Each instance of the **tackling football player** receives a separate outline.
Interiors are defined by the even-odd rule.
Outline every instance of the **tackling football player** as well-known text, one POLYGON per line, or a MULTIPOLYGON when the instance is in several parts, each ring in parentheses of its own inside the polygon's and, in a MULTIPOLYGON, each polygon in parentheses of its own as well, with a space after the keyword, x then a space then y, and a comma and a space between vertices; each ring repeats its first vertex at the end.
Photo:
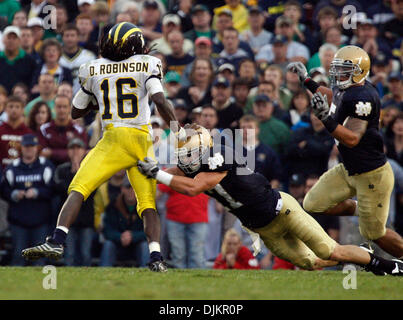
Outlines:
POLYGON ((376 88, 366 80, 370 70, 370 58, 364 50, 355 46, 346 46, 336 52, 329 71, 332 85, 332 90, 319 85, 309 78, 305 66, 298 62, 290 63, 287 69, 298 74, 300 80, 313 94, 311 102, 314 113, 323 123, 328 131, 335 139, 343 162, 323 174, 317 184, 309 191, 304 200, 303 206, 306 211, 313 213, 320 213, 332 215, 357 215, 359 219, 359 229, 362 236, 367 239, 373 241, 388 253, 398 258, 403 258, 403 239, 393 230, 386 228, 391 193, 394 185, 394 176, 390 165, 387 161, 383 148, 383 143, 379 128, 379 120, 381 104, 376 88), (350 199, 357 196, 357 201, 350 199))
POLYGON ((174 121, 174 131, 179 135, 185 133, 183 128, 179 129, 172 107, 164 97, 161 81, 162 75, 161 61, 153 56, 148 55, 141 29, 130 23, 123 22, 116 25, 100 41, 100 53, 102 58, 91 61, 81 66, 79 72, 81 88, 73 99, 72 118, 76 119, 85 115, 94 107, 92 103, 96 100, 102 119, 103 137, 84 159, 69 187, 69 195, 60 212, 56 228, 52 236, 47 238, 45 243, 22 251, 22 255, 27 259, 37 259, 43 257, 58 259, 63 255, 63 246, 70 226, 76 218, 83 201, 99 186, 120 170, 125 169, 136 194, 137 200, 137 211, 144 223, 144 230, 149 244, 150 256, 149 268, 153 271, 165 272, 167 269, 160 252, 160 223, 155 204, 156 181, 145 177, 140 173, 136 165, 138 160, 147 156, 154 159, 154 154, 151 135, 149 97, 155 104, 162 118, 169 124, 174 121))
POLYGON ((149 177, 153 178, 178 192, 191 196, 204 192, 214 198, 222 204, 233 214, 239 218, 243 226, 260 236, 269 250, 275 255, 305 269, 315 269, 333 265, 339 262, 350 262, 363 266, 367 270, 379 275, 389 274, 403 276, 403 262, 399 260, 387 260, 376 256, 372 253, 357 246, 337 244, 309 214, 305 212, 296 200, 287 193, 277 191, 272 189, 268 180, 263 175, 250 171, 233 150, 225 146, 214 147, 209 133, 205 128, 194 126, 192 131, 188 133, 186 141, 179 141, 176 151, 178 159, 178 165, 165 171, 159 169, 155 160, 150 157, 138 162, 139 171, 149 177))

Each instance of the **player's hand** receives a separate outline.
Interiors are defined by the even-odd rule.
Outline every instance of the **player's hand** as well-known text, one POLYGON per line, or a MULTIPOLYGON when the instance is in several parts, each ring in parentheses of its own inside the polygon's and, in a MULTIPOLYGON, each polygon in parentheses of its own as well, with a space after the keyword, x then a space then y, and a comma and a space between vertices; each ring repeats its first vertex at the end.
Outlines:
POLYGON ((28 199, 36 198, 38 196, 38 192, 35 188, 32 188, 28 189, 25 193, 25 197, 28 199))
POLYGON ((313 95, 313 96, 311 100, 311 106, 314 113, 316 117, 322 121, 325 121, 329 116, 330 107, 329 107, 326 95, 322 95, 322 92, 318 92, 313 95))
POLYGON ((297 74, 299 78, 300 82, 304 82, 308 77, 308 73, 306 68, 304 64, 301 62, 292 62, 287 65, 287 71, 289 71, 297 74))
POLYGON ((145 175, 149 178, 153 178, 155 179, 159 169, 157 165, 157 161, 153 160, 152 158, 146 157, 144 160, 144 161, 139 160, 137 165, 140 172, 145 175))

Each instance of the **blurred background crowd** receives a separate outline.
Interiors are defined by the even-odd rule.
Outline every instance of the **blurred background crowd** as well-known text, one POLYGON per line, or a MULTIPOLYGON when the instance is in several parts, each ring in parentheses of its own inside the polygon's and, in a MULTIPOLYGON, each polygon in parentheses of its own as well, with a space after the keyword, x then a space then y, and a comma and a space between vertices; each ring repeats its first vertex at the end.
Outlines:
MULTIPOLYGON (((0 190, 0 265, 25 265, 20 253, 24 248, 41 242, 54 226, 68 187, 83 158, 102 136, 99 114, 92 112, 83 119, 72 121, 70 115, 72 98, 79 88, 78 70, 81 65, 98 57, 98 39, 116 23, 127 21, 140 26, 152 54, 161 59, 164 71, 163 83, 166 95, 171 101, 180 124, 195 122, 211 130, 213 136, 222 138, 238 129, 244 132, 244 153, 255 152, 255 163, 250 164, 270 181, 273 187, 289 192, 301 203, 305 195, 323 173, 341 161, 334 140, 310 110, 310 98, 295 74, 285 71, 290 61, 303 61, 313 79, 322 85, 329 86, 329 67, 335 52, 341 47, 351 44, 364 48, 371 57, 371 71, 369 79, 378 90, 382 103, 380 127, 384 136, 385 150, 395 174, 395 188, 392 196, 388 225, 403 235, 403 0, 366 1, 362 0, 279 1, 269 0, 97 0, 0 0, 0 160, 2 168, 0 190), (342 10, 351 4, 356 12, 342 10)), ((252 240, 241 228, 238 220, 205 194, 190 198, 161 185, 158 189, 157 204, 161 216, 162 230, 161 244, 164 257, 173 268, 295 268, 290 264, 276 258, 264 247, 256 257, 252 255, 252 240)), ((137 216, 135 195, 123 171, 116 174, 89 197, 68 234, 65 258, 58 263, 70 266, 103 266, 126 265, 145 266, 148 259, 148 248, 141 221, 137 216)), ((331 237, 342 243, 360 243, 357 217, 334 217, 314 216, 331 237)), ((151 120, 155 136, 155 150, 162 166, 168 165, 172 146, 168 144, 169 130, 154 109, 151 120)), ((39 259, 35 264, 45 264, 39 259)))

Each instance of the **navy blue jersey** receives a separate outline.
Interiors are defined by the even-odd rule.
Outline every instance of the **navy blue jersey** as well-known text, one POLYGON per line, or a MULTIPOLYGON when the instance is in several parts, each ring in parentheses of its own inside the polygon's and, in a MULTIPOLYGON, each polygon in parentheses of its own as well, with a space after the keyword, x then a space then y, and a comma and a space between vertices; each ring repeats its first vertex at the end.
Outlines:
POLYGON ((330 112, 332 117, 342 126, 348 117, 352 117, 368 121, 368 125, 366 131, 358 144, 354 147, 350 148, 342 144, 338 144, 338 149, 342 158, 342 161, 349 175, 359 174, 373 170, 385 164, 386 162, 386 157, 383 150, 383 141, 379 129, 379 121, 381 105, 378 93, 376 89, 373 85, 366 81, 363 86, 354 86, 345 90, 333 89, 333 101, 330 112))
POLYGON ((276 209, 277 203, 280 197, 280 193, 272 189, 269 182, 263 175, 254 172, 247 168, 243 162, 237 155, 231 147, 223 146, 220 153, 212 147, 204 158, 200 168, 196 173, 186 175, 193 178, 200 172, 222 172, 227 171, 227 175, 212 189, 204 193, 214 198, 238 218, 245 227, 250 228, 259 228, 267 225, 277 216, 276 209))

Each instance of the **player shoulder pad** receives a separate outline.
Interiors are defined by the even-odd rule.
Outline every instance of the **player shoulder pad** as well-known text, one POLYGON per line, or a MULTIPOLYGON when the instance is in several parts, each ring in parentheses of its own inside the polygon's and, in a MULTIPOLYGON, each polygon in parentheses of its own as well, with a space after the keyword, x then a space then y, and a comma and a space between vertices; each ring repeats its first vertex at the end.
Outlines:
POLYGON ((370 116, 372 112, 376 107, 376 102, 371 94, 370 89, 366 86, 356 86, 349 88, 345 93, 343 97, 343 102, 349 109, 353 116, 364 119, 370 116))
POLYGON ((222 146, 221 150, 217 150, 213 147, 214 148, 211 148, 209 156, 204 160, 205 164, 206 171, 219 172, 228 171, 232 169, 232 166, 235 160, 233 151, 231 148, 223 147, 222 146))
POLYGON ((78 76, 81 87, 84 87, 89 78, 90 78, 89 67, 91 63, 92 62, 88 62, 84 64, 83 64, 80 66, 78 76))
POLYGON ((161 81, 163 77, 162 64, 160 59, 156 57, 148 55, 146 55, 147 59, 150 65, 148 66, 150 66, 147 79, 146 81, 149 79, 153 78, 157 78, 161 81))

